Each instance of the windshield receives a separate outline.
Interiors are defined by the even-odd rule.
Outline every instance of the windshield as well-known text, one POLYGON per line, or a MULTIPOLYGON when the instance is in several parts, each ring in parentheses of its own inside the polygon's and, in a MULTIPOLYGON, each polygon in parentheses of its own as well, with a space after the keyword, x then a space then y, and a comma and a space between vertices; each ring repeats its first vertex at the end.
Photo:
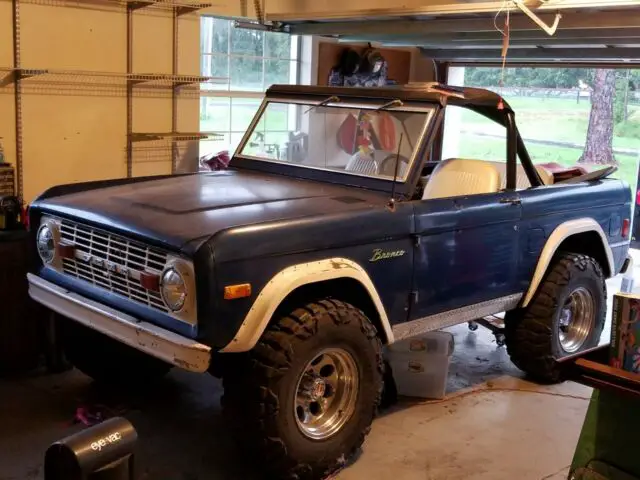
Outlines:
POLYGON ((269 162, 285 162, 303 167, 329 170, 376 178, 393 179, 398 157, 398 181, 405 181, 422 136, 434 111, 431 106, 409 107, 399 107, 380 109, 384 104, 371 106, 330 104, 307 104, 282 101, 270 101, 266 105, 253 129, 248 135, 245 142, 238 151, 239 155, 269 162))

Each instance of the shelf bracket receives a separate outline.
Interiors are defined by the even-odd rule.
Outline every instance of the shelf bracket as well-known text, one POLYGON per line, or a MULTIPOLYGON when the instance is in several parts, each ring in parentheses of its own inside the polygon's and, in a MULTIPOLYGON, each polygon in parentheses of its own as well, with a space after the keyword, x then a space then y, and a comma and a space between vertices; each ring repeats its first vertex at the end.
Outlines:
POLYGON ((212 6, 212 4, 194 4, 192 5, 182 5, 176 6, 176 15, 179 16, 186 14, 192 13, 199 10, 207 8, 212 6))
POLYGON ((0 87, 4 87, 15 83, 17 79, 25 79, 40 75, 49 73, 49 70, 39 69, 14 69, 7 73, 0 81, 0 87))
POLYGON ((127 2, 127 8, 131 11, 133 11, 141 9, 157 3, 159 3, 157 1, 149 0, 134 0, 136 1, 127 2))
POLYGON ((12 84, 16 81, 17 76, 17 72, 15 71, 10 71, 1 79, 0 80, 0 88, 2 88, 12 84))

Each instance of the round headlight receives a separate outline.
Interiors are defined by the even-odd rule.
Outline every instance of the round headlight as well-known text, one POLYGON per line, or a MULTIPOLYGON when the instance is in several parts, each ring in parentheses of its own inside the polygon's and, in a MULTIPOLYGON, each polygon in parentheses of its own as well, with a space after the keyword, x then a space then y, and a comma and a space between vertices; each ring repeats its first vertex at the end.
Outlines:
POLYGON ((185 303, 187 292, 186 284, 181 274, 173 268, 170 268, 163 273, 161 281, 161 291, 162 297, 166 305, 174 312, 181 310, 185 303))
POLYGON ((44 225, 40 227, 37 236, 37 249, 40 256, 44 263, 49 263, 53 260, 55 253, 55 244, 54 237, 53 233, 51 229, 48 225, 44 225))

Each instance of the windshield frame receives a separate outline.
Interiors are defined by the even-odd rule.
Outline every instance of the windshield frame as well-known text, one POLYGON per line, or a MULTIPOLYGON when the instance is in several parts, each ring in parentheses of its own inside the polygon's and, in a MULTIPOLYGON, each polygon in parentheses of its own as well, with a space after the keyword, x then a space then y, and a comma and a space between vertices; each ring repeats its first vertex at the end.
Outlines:
MULTIPOLYGON (((377 190, 389 191, 393 183, 393 178, 388 176, 375 176, 318 166, 306 165, 262 157, 257 157, 241 153, 249 141, 256 127, 270 103, 306 106, 310 109, 316 108, 359 109, 374 112, 393 99, 372 99, 371 101, 349 98, 344 101, 324 103, 327 97, 310 99, 309 97, 297 98, 278 96, 266 96, 244 134, 231 160, 229 166, 233 168, 245 168, 266 171, 315 180, 322 180, 340 184, 360 186, 377 190)), ((395 112, 412 112, 424 114, 424 119, 418 137, 414 142, 414 147, 408 160, 408 166, 403 177, 398 176, 395 183, 402 191, 413 178, 412 172, 423 154, 423 147, 433 128, 439 105, 431 102, 406 102, 402 106, 387 108, 380 111, 395 112)), ((404 137, 402 143, 407 141, 404 137)))

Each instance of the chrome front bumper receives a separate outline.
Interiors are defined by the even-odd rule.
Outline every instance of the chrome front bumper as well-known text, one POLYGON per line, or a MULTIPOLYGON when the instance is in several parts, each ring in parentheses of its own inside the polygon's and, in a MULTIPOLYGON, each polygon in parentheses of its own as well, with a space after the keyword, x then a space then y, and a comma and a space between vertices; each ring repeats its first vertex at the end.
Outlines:
POLYGON ((82 324, 140 351, 183 369, 196 372, 204 372, 208 370, 211 358, 211 349, 207 346, 147 322, 140 321, 135 318, 58 286, 35 275, 28 273, 29 291, 31 298, 63 316, 82 324))

